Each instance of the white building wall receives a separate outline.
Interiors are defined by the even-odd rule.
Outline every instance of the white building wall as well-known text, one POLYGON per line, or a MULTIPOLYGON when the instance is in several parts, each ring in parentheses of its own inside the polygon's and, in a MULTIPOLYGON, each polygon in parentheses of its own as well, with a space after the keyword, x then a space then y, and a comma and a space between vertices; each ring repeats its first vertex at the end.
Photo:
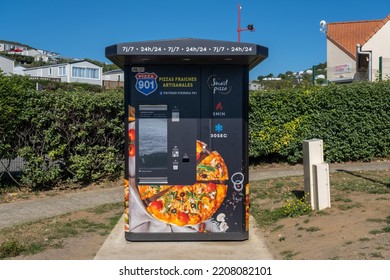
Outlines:
POLYGON ((340 49, 334 44, 329 40, 327 40, 327 78, 329 81, 345 79, 353 79, 356 72, 356 61, 340 49), (343 65, 351 65, 351 71, 346 71, 345 73, 337 72, 337 67, 343 65))
POLYGON ((24 71, 26 75, 42 77, 55 78, 60 78, 62 82, 75 82, 102 85, 102 67, 96 65, 86 61, 80 61, 82 62, 73 63, 52 65, 46 66, 27 69, 24 71), (98 73, 97 78, 87 78, 77 77, 73 75, 73 67, 86 68, 90 68, 95 69, 98 73), (59 70, 65 66, 65 74, 63 75, 61 74, 64 72, 59 70), (50 69, 52 70, 50 74, 50 69))
POLYGON ((13 74, 14 70, 14 61, 8 58, 1 56, 0 57, 0 68, 3 72, 5 74, 13 74))
POLYGON ((368 42, 361 47, 363 51, 372 51, 372 80, 375 81, 379 76, 379 57, 383 57, 384 61, 383 66, 383 78, 390 79, 390 21, 388 21, 371 39, 367 41, 368 42))
POLYGON ((73 82, 86 83, 93 84, 102 85, 102 67, 100 67, 87 61, 81 61, 81 62, 69 64, 69 71, 68 73, 70 81, 68 82, 73 82), (88 78, 74 77, 73 72, 73 68, 76 68, 74 67, 84 68, 88 68, 97 69, 98 71, 98 77, 96 78, 88 78))
POLYGON ((25 75, 25 74, 24 70, 27 69, 23 67, 19 65, 20 66, 16 66, 14 69, 14 74, 21 75, 25 75))
POLYGON ((108 81, 115 81, 115 82, 119 81, 123 82, 124 80, 124 71, 122 70, 118 71, 109 71, 105 73, 102 74, 103 80, 108 81))

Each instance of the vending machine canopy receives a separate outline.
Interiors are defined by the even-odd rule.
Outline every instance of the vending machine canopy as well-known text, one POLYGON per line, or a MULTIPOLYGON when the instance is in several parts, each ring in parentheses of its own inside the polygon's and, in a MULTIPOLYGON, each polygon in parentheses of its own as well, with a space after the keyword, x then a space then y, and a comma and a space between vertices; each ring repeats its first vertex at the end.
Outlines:
POLYGON ((256 66, 268 57, 268 48, 256 44, 248 43, 243 43, 201 39, 183 38, 184 39, 163 40, 136 42, 121 43, 106 47, 106 57, 123 69, 125 65, 141 64, 166 65, 178 64, 182 65, 189 64, 219 64, 242 65, 249 66, 249 70, 256 66))

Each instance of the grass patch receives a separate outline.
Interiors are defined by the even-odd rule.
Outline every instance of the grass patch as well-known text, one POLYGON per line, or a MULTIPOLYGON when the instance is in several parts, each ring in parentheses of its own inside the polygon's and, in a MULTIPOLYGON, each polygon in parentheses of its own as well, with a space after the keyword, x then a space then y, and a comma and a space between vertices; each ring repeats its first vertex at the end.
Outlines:
POLYGON ((0 259, 7 259, 22 255, 32 255, 43 251, 49 248, 63 248, 64 240, 71 237, 76 237, 86 233, 95 233, 104 236, 108 234, 116 224, 122 215, 123 211, 123 206, 121 202, 114 204, 110 204, 83 211, 77 211, 75 216, 80 218, 74 218, 74 213, 67 214, 42 220, 37 222, 24 224, 13 227, 0 230, 0 259))
POLYGON ((271 232, 275 232, 283 228, 285 226, 283 225, 278 225, 272 229, 271 232))
POLYGON ((367 219, 367 222, 381 223, 381 222, 385 221, 385 220, 377 218, 371 218, 367 219))
POLYGON ((361 203, 355 203, 353 204, 344 204, 336 206, 339 208, 339 209, 344 211, 349 210, 355 208, 359 208, 363 206, 361 203))
POLYGON ((88 209, 86 211, 91 213, 100 214, 106 213, 112 210, 118 209, 118 207, 123 207, 123 203, 114 203, 110 204, 105 204, 98 206, 94 208, 88 209))
POLYGON ((369 234, 375 235, 380 234, 384 231, 376 229, 374 230, 369 231, 369 234))
POLYGON ((281 252, 281 254, 284 260, 292 260, 294 256, 295 256, 299 253, 298 252, 294 252, 290 250, 285 251, 281 252))
POLYGON ((341 202, 348 203, 352 202, 352 200, 348 198, 345 198, 339 195, 338 194, 335 198, 336 203, 337 202, 341 202))
POLYGON ((28 243, 24 243, 18 240, 12 239, 4 242, 0 244, 0 259, 15 257, 23 253, 24 254, 35 254, 40 252, 44 250, 44 246, 42 243, 36 242, 28 243))
POLYGON ((375 253, 371 253, 370 255, 375 258, 384 259, 384 258, 381 253, 382 252, 373 252, 375 253))
POLYGON ((388 188, 388 171, 367 171, 345 172, 341 172, 331 175, 331 181, 333 186, 337 189, 342 191, 353 192, 363 192, 371 194, 386 194, 390 193, 390 188, 388 188))
POLYGON ((313 232, 320 231, 320 228, 316 227, 311 227, 304 229, 308 232, 313 232))
POLYGON ((330 215, 330 213, 324 210, 319 210, 321 211, 316 211, 316 214, 320 216, 325 216, 330 215))
POLYGON ((388 227, 384 227, 382 230, 383 232, 390 233, 390 226, 386 226, 388 227))
POLYGON ((282 208, 270 209, 260 209, 260 207, 256 205, 252 205, 250 209, 250 211, 253 216, 256 220, 260 226, 268 226, 273 224, 279 220, 285 217, 285 215, 282 208))
POLYGON ((390 198, 386 197, 379 197, 375 199, 378 201, 385 201, 390 200, 390 198))
POLYGON ((364 238, 360 238, 359 241, 362 242, 366 242, 371 240, 371 239, 367 237, 362 237, 364 238))
MULTIPOLYGON (((293 177, 279 178, 251 182, 251 213, 255 218, 260 226, 269 226, 281 219, 287 217, 297 217, 303 215, 330 215, 329 211, 312 211, 310 205, 302 197, 298 197, 294 194, 299 192, 303 193, 304 184, 302 175, 293 177), (281 208, 275 208, 275 206, 281 206, 281 208)), ((365 172, 339 172, 330 174, 333 191, 354 192, 361 192, 379 194, 385 194, 390 193, 390 190, 385 182, 388 178, 388 171, 367 171, 365 172)), ((346 211, 350 209, 363 207, 362 203, 353 203, 352 199, 348 198, 343 194, 336 194, 335 201, 344 203, 336 206, 341 210, 346 211)))
POLYGON ((300 175, 295 177, 282 178, 263 180, 251 182, 251 194, 252 198, 267 199, 271 199, 277 201, 282 201, 291 197, 293 197, 292 191, 296 189, 302 189, 303 183, 303 179, 300 175))

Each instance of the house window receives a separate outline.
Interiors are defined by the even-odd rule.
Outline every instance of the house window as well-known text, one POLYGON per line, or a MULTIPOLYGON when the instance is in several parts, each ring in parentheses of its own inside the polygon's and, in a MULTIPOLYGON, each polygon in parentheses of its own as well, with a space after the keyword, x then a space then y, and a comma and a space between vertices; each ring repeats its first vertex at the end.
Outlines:
POLYGON ((94 68, 82 67, 73 67, 72 70, 72 77, 82 78, 89 79, 99 79, 99 69, 94 68))
POLYGON ((52 76, 53 74, 53 68, 51 67, 49 68, 48 69, 48 75, 52 76))
POLYGON ((66 66, 61 66, 59 67, 58 68, 58 75, 61 76, 65 76, 66 74, 66 66))

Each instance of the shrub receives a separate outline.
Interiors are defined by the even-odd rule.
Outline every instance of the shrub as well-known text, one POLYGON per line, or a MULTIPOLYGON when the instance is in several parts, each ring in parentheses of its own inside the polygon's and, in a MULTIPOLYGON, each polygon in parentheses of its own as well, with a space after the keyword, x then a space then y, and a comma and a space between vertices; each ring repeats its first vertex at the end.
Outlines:
POLYGON ((307 139, 318 138, 324 140, 324 155, 326 161, 331 162, 355 161, 360 160, 368 161, 376 157, 387 157, 390 151, 390 82, 384 82, 370 83, 366 82, 346 85, 335 85, 300 88, 284 89, 277 91, 260 91, 250 94, 249 129, 249 154, 251 158, 272 159, 277 159, 291 163, 297 163, 302 162, 302 142, 307 139))
POLYGON ((86 91, 76 86, 76 90, 66 91, 59 89, 55 91, 36 91, 28 78, 17 76, 0 76, 0 134, 0 159, 8 158, 23 157, 26 163, 26 167, 23 171, 20 178, 21 183, 37 189, 51 186, 65 179, 85 183, 102 178, 114 178, 121 173, 124 163, 124 140, 123 125, 124 115, 123 92, 119 90, 109 91, 98 93, 86 91))
MULTIPOLYGON (((114 178, 122 172, 124 165, 124 134, 123 130, 124 110, 123 90, 100 92, 101 88, 86 85, 47 82, 45 91, 35 91, 35 82, 21 76, 5 76, 0 73, 0 159, 22 157, 26 160, 27 165, 21 176, 22 183, 37 188, 48 187, 65 179, 85 183, 102 178, 114 178)), ((252 92, 250 96, 249 121, 249 156, 253 159, 286 161, 290 163, 298 163, 302 161, 302 140, 316 138, 323 139, 326 162, 335 162, 355 160, 370 160, 375 157, 388 157, 390 152, 390 82, 376 82, 374 83, 356 83, 348 85, 333 85, 252 92)))
POLYGON ((82 91, 69 92, 58 90, 54 92, 34 92, 28 98, 22 119, 21 126, 25 128, 20 134, 24 146, 18 151, 27 161, 27 169, 23 172, 22 180, 29 185, 36 185, 51 184, 61 179, 70 178, 74 181, 83 182, 88 182, 102 178, 116 176, 120 172, 124 162, 123 149, 124 138, 123 127, 123 93, 119 91, 111 91, 99 94, 82 91))
POLYGON ((301 198, 297 198, 295 197, 289 199, 284 203, 283 208, 283 212, 286 218, 287 217, 298 217, 303 215, 308 214, 312 211, 310 203, 307 200, 307 196, 301 198))

